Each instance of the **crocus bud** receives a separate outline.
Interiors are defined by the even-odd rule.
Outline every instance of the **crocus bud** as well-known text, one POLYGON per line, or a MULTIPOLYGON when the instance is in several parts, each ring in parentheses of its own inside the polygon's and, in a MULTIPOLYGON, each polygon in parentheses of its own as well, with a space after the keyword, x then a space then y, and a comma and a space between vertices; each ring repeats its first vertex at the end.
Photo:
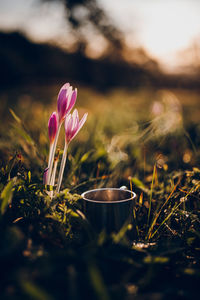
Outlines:
POLYGON ((77 109, 75 109, 73 113, 66 116, 65 123, 65 133, 66 143, 69 144, 71 140, 75 137, 84 124, 87 118, 87 117, 88 114, 86 112, 80 121, 79 122, 79 117, 77 109))
POLYGON ((64 119, 66 115, 70 112, 74 105, 76 101, 77 96, 77 92, 76 88, 73 92, 72 85, 71 87, 69 83, 67 83, 63 85, 58 95, 57 106, 58 115, 59 119, 59 123, 61 123, 64 119))
POLYGON ((50 117, 49 120, 48 125, 48 129, 50 144, 52 144, 53 143, 57 132, 58 126, 58 120, 57 113, 55 112, 53 112, 50 117))

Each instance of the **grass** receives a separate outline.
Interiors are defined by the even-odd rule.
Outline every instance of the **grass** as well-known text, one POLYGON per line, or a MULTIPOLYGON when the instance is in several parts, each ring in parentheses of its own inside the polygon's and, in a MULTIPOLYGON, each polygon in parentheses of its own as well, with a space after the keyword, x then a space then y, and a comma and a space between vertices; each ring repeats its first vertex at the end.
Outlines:
MULTIPOLYGON (((47 163, 48 149, 47 126, 48 117, 55 106, 56 97, 59 87, 24 88, 1 94, 1 119, 5 126, 0 128, 0 154, 1 158, 0 175, 0 242, 1 280, 0 291, 1 299, 126 299, 188 299, 199 296, 200 266, 199 262, 200 246, 200 203, 199 199, 200 173, 199 165, 200 157, 199 141, 200 137, 199 116, 200 109, 199 94, 192 91, 161 91, 145 90, 131 91, 115 90, 102 94, 84 87, 79 87, 77 106, 81 114, 88 110, 89 114, 88 121, 70 146, 61 193, 51 201, 42 183, 42 175, 47 163), (133 223, 125 225, 119 232, 108 235, 104 232, 96 234, 87 222, 82 211, 81 193, 87 189, 108 186, 117 187, 125 185, 137 194, 133 215, 133 223)), ((63 148, 63 140, 59 139, 60 155, 63 148)))

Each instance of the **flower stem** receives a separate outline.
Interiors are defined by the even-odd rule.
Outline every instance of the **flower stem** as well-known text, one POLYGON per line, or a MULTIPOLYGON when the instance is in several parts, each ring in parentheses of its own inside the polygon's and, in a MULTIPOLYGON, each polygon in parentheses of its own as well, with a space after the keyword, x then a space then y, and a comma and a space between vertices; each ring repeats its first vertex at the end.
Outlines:
POLYGON ((66 141, 65 143, 64 150, 63 152, 61 164, 60 169, 58 180, 57 186, 56 193, 59 193, 63 177, 64 170, 66 162, 67 152, 68 145, 66 141))
MULTIPOLYGON (((55 182, 56 170, 57 172, 58 159, 55 159, 54 165, 51 178, 50 183, 51 186, 54 187, 55 182)), ((53 189, 50 193, 50 196, 52 199, 53 195, 53 189)))
POLYGON ((52 155, 53 144, 50 144, 49 153, 48 166, 48 170, 49 168, 52 155))
POLYGON ((60 131, 60 130, 62 123, 60 124, 59 125, 55 138, 52 148, 52 150, 50 146, 50 148, 49 161, 47 179, 47 183, 49 186, 51 177, 52 170, 54 159, 56 147, 60 131))

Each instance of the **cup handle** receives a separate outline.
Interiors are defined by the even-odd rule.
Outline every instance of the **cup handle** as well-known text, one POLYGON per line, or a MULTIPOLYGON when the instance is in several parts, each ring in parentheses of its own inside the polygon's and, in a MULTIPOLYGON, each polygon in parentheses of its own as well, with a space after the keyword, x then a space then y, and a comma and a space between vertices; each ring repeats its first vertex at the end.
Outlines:
POLYGON ((122 186, 118 189, 123 190, 127 190, 129 189, 125 186, 122 186))

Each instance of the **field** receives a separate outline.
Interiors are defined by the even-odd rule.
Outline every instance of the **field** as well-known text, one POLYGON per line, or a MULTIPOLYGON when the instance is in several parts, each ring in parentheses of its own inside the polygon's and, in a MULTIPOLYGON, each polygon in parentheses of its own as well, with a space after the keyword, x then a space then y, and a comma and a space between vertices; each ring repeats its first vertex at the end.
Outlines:
MULTIPOLYGON (((188 90, 157 90, 150 88, 134 90, 114 89, 103 93, 84 86, 78 86, 78 95, 76 106, 81 116, 88 111, 88 120, 78 135, 70 144, 61 193, 51 200, 43 183, 43 172, 47 165, 49 146, 47 125, 50 114, 56 109, 56 100, 60 86, 32 86, 14 88, 0 93, 0 114, 1 118, 0 137, 0 232, 1 236, 0 259, 1 264, 0 287, 0 299, 34 299, 38 300, 65 299, 177 299, 188 299, 197 298, 199 294, 200 266, 200 197, 199 193, 200 183, 200 91, 188 90), (103 231, 97 235, 86 221, 82 211, 82 201, 80 194, 84 191, 98 187, 119 187, 123 185, 137 193, 132 224, 125 224, 118 233, 107 234, 103 231)), ((58 144, 61 157, 64 143, 64 132, 62 132, 58 144)))

